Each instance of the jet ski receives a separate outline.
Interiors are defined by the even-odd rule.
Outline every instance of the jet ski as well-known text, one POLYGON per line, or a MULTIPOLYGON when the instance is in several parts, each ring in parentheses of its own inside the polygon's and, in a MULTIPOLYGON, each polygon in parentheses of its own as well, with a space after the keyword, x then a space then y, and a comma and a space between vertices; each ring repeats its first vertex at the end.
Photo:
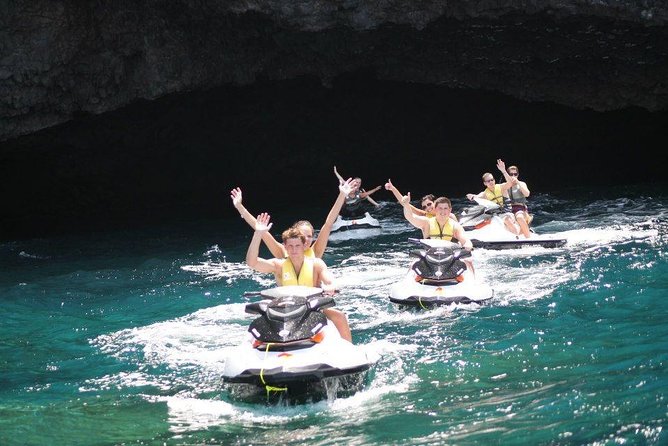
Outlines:
POLYGON ((258 315, 249 326, 249 339, 231 350, 225 361, 223 379, 231 388, 233 394, 249 396, 266 392, 268 398, 274 394, 297 398, 330 397, 328 390, 334 389, 337 395, 356 391, 364 385, 366 373, 374 362, 363 349, 342 338, 336 328, 320 310, 334 306, 334 298, 323 294, 323 289, 301 286, 284 286, 257 292, 264 300, 247 304, 245 308, 246 313, 258 315))
POLYGON ((333 225, 331 230, 329 240, 344 240, 358 238, 364 238, 379 235, 382 231, 380 222, 369 214, 369 212, 365 212, 364 215, 357 218, 338 216, 333 225))
POLYGON ((411 251, 411 256, 417 258, 411 266, 408 272, 401 281, 396 283, 391 287, 389 298, 391 302, 406 306, 420 307, 426 309, 441 305, 477 303, 481 304, 491 299, 494 295, 494 291, 489 286, 476 282, 473 272, 469 270, 462 259, 471 256, 470 252, 459 245, 448 241, 425 239, 408 239, 420 244, 423 249, 411 251))
POLYGON ((530 238, 526 238, 523 234, 515 235, 506 228, 503 219, 506 212, 499 205, 492 201, 476 197, 474 200, 477 204, 466 208, 458 215, 458 219, 464 228, 467 236, 472 241, 473 247, 489 249, 506 249, 521 248, 527 246, 539 246, 547 248, 555 248, 565 245, 568 240, 550 235, 540 235, 531 230, 532 234, 530 238))

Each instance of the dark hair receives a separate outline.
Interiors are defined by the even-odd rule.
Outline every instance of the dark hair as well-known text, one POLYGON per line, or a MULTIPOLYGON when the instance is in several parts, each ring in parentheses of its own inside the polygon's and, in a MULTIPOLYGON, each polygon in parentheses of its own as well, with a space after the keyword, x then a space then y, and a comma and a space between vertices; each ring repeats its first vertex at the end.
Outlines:
POLYGON ((432 194, 427 194, 421 198, 421 202, 426 201, 424 200, 429 200, 433 201, 435 200, 435 196, 432 194))
POLYGON ((434 207, 436 208, 438 204, 445 203, 447 204, 449 208, 453 208, 452 207, 451 201, 448 198, 444 197, 438 197, 434 202, 434 207))

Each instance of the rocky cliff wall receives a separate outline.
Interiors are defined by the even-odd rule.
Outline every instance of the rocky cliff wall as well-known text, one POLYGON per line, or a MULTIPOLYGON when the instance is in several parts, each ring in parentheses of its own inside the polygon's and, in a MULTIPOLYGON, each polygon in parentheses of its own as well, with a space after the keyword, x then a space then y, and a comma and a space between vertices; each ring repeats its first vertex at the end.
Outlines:
POLYGON ((327 87, 338 75, 363 70, 371 71, 377 79, 496 91, 527 101, 548 101, 579 109, 612 110, 636 105, 651 111, 664 110, 668 104, 666 80, 668 76, 668 2, 607 0, 521 1, 470 0, 376 1, 353 0, 333 1, 293 1, 155 0, 151 1, 15 0, 0 4, 0 141, 23 135, 67 121, 84 113, 97 114, 117 109, 139 99, 154 99, 173 93, 204 90, 226 85, 248 85, 259 79, 284 80, 306 75, 318 78, 327 87))

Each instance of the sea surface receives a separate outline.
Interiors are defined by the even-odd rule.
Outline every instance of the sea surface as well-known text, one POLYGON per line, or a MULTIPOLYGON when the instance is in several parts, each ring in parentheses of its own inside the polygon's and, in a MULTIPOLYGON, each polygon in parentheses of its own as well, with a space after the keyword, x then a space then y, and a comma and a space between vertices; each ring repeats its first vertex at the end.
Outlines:
MULTIPOLYGON (((668 194, 664 185, 575 190, 531 196, 535 232, 561 235, 569 240, 564 247, 497 251, 475 250, 473 256, 479 279, 495 288, 495 298, 485 306, 469 305, 418 311, 401 309, 388 301, 388 288, 403 277, 410 262, 408 238, 417 236, 395 201, 384 201, 375 213, 383 225, 383 234, 371 238, 330 242, 324 257, 341 287, 336 306, 349 316, 355 344, 379 357, 363 389, 353 395, 297 404, 250 402, 234 399, 220 379, 227 350, 244 340, 251 317, 244 313, 245 293, 273 286, 272 277, 252 272, 243 262, 252 231, 237 217, 226 220, 170 223, 161 226, 0 243, 0 445, 9 445, 389 445, 668 445, 668 194)), ((323 203, 303 209, 266 209, 274 214, 274 234, 300 218, 309 218, 319 227, 331 203, 323 198, 323 203)), ((452 200, 456 211, 465 202, 452 200)))

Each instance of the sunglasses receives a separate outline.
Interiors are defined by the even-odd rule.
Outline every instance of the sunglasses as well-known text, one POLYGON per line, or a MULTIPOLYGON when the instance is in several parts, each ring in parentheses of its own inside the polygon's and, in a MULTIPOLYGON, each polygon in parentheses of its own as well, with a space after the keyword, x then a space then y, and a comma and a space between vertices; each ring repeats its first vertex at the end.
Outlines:
POLYGON ((494 178, 490 178, 492 179, 484 180, 484 183, 488 183, 496 181, 495 180, 494 178))
POLYGON ((511 176, 518 176, 518 172, 513 172, 508 174, 511 176))
POLYGON ((426 209, 430 207, 433 207, 433 203, 424 203, 426 204, 422 204, 422 209, 426 209))

